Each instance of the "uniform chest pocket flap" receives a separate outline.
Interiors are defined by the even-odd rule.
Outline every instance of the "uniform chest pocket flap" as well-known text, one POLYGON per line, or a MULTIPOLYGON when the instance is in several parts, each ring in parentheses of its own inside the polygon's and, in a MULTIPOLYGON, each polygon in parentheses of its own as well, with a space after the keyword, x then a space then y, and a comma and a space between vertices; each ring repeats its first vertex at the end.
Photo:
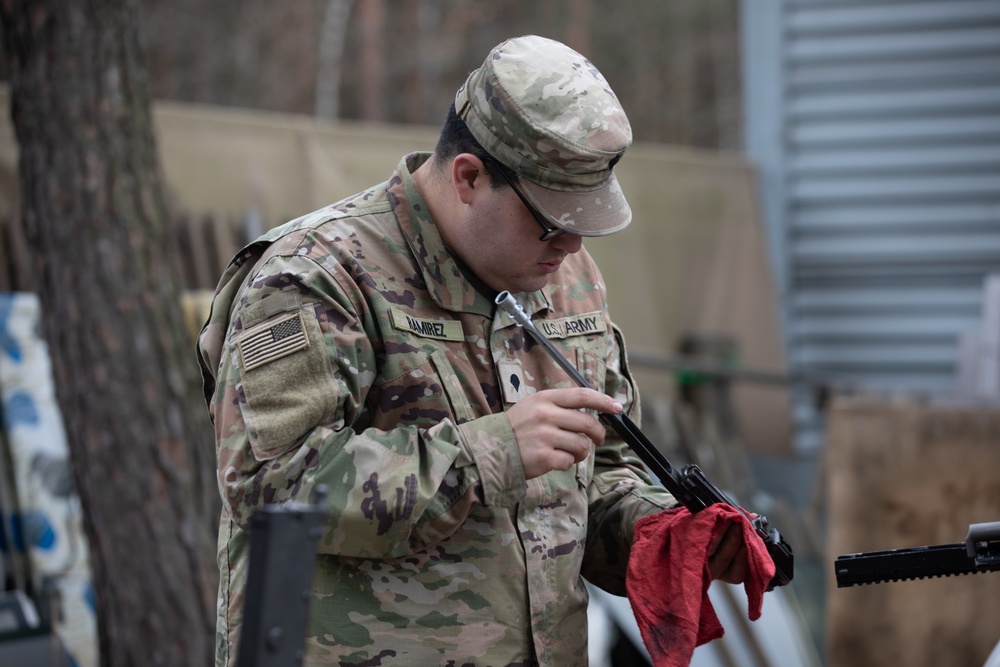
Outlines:
MULTIPOLYGON (((590 384, 591 387, 599 391, 604 391, 605 361, 592 350, 579 347, 575 351, 575 365, 578 370, 590 384)), ((576 469, 577 480, 581 487, 586 488, 589 484, 593 474, 595 454, 594 447, 591 446, 588 457, 577 464, 576 469)))

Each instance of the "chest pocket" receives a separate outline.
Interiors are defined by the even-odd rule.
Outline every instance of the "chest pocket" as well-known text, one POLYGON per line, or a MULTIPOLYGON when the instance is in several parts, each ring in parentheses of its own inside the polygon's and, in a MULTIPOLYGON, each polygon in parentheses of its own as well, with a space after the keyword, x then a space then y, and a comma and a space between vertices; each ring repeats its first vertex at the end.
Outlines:
MULTIPOLYGON (((604 393, 605 387, 606 363, 604 357, 607 347, 607 339, 601 335, 587 335, 585 336, 572 336, 554 341, 555 345, 585 379, 593 389, 604 393)), ((595 454, 593 445, 587 458, 566 471, 552 471, 541 478, 546 492, 557 495, 568 493, 574 476, 579 490, 586 490, 593 475, 595 454)), ((551 383, 546 386, 559 387, 578 386, 553 360, 551 369, 540 373, 550 373, 551 383)), ((536 353, 550 359, 547 351, 538 349, 536 353)))
MULTIPOLYGON (((494 344, 494 359, 498 381, 505 404, 510 405, 528 396, 544 389, 576 386, 576 381, 570 377, 542 345, 529 341, 525 344, 520 338, 529 339, 529 334, 519 329, 505 335, 509 340, 503 345, 504 351, 494 344), (531 349, 527 354, 523 354, 524 349, 531 349)), ((592 388, 604 392, 605 370, 604 356, 608 350, 607 327, 601 310, 557 319, 536 319, 534 323, 539 332, 574 366, 592 388)))
MULTIPOLYGON (((590 384, 593 389, 604 392, 606 364, 603 355, 596 354, 595 345, 584 347, 577 347, 575 365, 578 370, 590 384)), ((595 453, 592 446, 588 458, 576 464, 576 475, 579 485, 584 488, 588 486, 593 474, 595 453)), ((603 341, 603 337, 598 339, 603 341)))
POLYGON ((436 350, 431 356, 431 361, 442 383, 443 387, 458 423, 462 423, 473 420, 476 416, 467 397, 466 390, 449 360, 446 353, 442 350, 436 350))
POLYGON ((430 427, 446 418, 461 424, 475 418, 476 414, 467 396, 468 390, 463 382, 461 371, 456 369, 464 357, 461 347, 464 343, 462 325, 456 321, 418 318, 397 310, 389 310, 389 318, 394 334, 386 337, 386 346, 409 351, 405 354, 397 354, 387 359, 392 365, 383 369, 384 378, 369 405, 372 416, 372 426, 379 428, 392 428, 401 423, 430 427))

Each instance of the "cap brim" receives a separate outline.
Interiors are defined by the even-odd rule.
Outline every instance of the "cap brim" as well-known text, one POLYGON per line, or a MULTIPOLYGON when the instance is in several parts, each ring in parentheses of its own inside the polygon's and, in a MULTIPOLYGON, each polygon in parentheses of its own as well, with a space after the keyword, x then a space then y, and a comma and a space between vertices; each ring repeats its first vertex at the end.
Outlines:
POLYGON ((536 209, 553 225, 568 232, 584 236, 603 236, 622 230, 630 224, 633 215, 614 173, 598 188, 583 190, 560 190, 548 188, 522 177, 517 177, 525 195, 536 209))

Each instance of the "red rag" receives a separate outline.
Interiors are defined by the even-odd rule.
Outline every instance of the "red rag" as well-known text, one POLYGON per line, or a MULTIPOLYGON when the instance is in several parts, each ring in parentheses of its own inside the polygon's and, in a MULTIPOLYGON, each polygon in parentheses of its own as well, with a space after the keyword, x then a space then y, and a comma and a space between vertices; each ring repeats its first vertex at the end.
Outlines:
POLYGON ((764 544, 751 525, 737 509, 719 502, 695 514, 682 507, 647 516, 637 522, 626 578, 627 593, 645 645, 656 667, 682 667, 689 666, 695 647, 723 636, 724 631, 708 595, 711 578, 708 564, 709 550, 733 520, 741 521, 748 560, 748 572, 744 585, 748 600, 748 617, 752 622, 760 617, 765 589, 775 574, 775 568, 764 544))

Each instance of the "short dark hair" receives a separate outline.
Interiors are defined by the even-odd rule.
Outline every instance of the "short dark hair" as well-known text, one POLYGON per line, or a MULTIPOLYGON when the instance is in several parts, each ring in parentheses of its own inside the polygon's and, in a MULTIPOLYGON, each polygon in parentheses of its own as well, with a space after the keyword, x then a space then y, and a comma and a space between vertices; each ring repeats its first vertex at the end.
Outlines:
POLYGON ((473 136, 463 119, 458 116, 455 106, 452 104, 444 122, 435 151, 435 160, 441 165, 445 164, 448 160, 462 153, 469 153, 476 156, 483 162, 486 172, 490 178, 491 187, 495 189, 506 185, 506 181, 498 170, 503 170, 511 180, 516 177, 515 172, 495 161, 492 157, 473 136))

